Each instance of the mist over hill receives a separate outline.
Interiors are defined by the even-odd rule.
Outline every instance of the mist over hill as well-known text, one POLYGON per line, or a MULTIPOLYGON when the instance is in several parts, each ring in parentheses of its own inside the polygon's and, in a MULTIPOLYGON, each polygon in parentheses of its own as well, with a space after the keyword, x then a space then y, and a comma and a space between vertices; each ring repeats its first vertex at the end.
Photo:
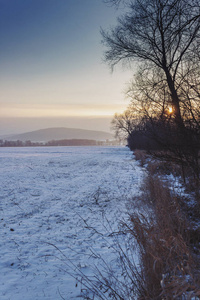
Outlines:
POLYGON ((24 133, 6 136, 3 138, 12 141, 14 141, 19 140, 24 142, 28 140, 32 142, 47 142, 52 140, 73 139, 84 139, 100 141, 114 139, 113 135, 109 133, 101 131, 97 131, 81 129, 71 128, 60 127, 58 128, 48 128, 24 133))

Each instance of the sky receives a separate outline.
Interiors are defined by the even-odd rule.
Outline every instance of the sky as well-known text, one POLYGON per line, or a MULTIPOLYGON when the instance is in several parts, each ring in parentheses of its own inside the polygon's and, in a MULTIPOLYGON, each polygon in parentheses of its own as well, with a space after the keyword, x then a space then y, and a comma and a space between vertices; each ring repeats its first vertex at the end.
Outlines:
POLYGON ((124 93, 127 84, 131 77, 131 71, 118 67, 112 72, 107 64, 103 61, 105 48, 101 42, 100 28, 108 29, 115 24, 120 11, 103 3, 103 0, 0 0, 0 127, 0 135, 51 127, 73 127, 108 131, 110 127, 110 121, 114 114, 123 112, 128 104, 124 93))

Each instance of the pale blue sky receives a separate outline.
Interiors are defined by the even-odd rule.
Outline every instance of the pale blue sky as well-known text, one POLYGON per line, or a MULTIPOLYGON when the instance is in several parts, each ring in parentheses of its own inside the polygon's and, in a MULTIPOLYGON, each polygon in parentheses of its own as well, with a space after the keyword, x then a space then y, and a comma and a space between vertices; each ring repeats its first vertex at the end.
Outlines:
MULTIPOLYGON (((123 71, 120 67, 112 74, 108 67, 103 61, 103 47, 101 43, 100 27, 107 29, 114 24, 119 13, 114 7, 109 7, 101 0, 0 0, 0 115, 1 119, 0 123, 1 129, 0 134, 7 133, 15 128, 16 118, 35 118, 40 119, 45 117, 57 119, 65 117, 91 117, 98 116, 103 117, 107 116, 111 117, 115 112, 122 112, 127 105, 123 91, 131 75, 131 71, 123 71)), ((39 127, 38 120, 34 127, 39 127)), ((30 122, 33 129, 35 124, 30 122)))

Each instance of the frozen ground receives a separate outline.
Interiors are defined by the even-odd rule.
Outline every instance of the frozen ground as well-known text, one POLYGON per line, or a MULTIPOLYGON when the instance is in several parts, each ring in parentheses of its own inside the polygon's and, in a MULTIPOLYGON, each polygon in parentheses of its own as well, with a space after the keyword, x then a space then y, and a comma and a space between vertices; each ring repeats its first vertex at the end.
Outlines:
POLYGON ((0 290, 0 300, 36 300, 42 299, 55 300, 64 299, 68 300, 75 299, 81 299, 85 290, 81 282, 80 272, 90 276, 94 265, 101 266, 99 256, 115 266, 116 258, 113 250, 114 236, 109 233, 117 231, 119 221, 126 218, 127 209, 126 204, 139 192, 139 188, 143 175, 143 171, 134 159, 131 152, 125 147, 42 147, 38 148, 0 148, 1 181, 0 200, 0 232, 1 236, 0 253, 0 267, 1 271, 0 290), (68 273, 77 274, 74 278, 68 273))

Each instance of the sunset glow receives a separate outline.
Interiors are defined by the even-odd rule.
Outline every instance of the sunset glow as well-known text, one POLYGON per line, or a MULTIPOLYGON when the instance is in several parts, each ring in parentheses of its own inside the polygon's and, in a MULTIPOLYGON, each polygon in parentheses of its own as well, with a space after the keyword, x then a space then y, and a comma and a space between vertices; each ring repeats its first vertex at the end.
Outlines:
POLYGON ((168 108, 168 112, 171 114, 173 112, 173 108, 171 106, 168 108))
POLYGON ((126 107, 120 104, 118 105, 96 105, 92 104, 82 105, 79 104, 75 105, 65 105, 59 106, 54 105, 50 106, 38 106, 34 105, 24 106, 19 105, 13 106, 5 106, 1 108, 1 117, 32 117, 30 118, 37 117, 77 117, 106 116, 110 116, 112 117, 115 111, 123 111, 126 107))

